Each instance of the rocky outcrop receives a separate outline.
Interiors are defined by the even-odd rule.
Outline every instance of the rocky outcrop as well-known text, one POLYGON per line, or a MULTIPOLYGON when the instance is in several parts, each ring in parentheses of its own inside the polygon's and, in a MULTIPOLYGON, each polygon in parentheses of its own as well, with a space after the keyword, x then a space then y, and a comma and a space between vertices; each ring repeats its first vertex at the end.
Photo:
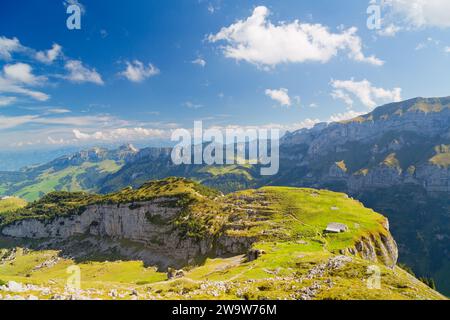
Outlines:
POLYGON ((348 121, 326 124, 320 124, 310 130, 304 129, 286 135, 281 141, 281 163, 285 163, 286 170, 294 171, 294 177, 300 175, 294 185, 319 187, 337 182, 348 187, 345 192, 354 193, 369 189, 386 188, 409 184, 422 187, 429 193, 433 195, 440 193, 450 194, 450 166, 437 164, 430 161, 433 156, 433 149, 442 144, 446 145, 450 143, 450 97, 437 99, 428 99, 418 98, 377 108, 373 112, 348 121), (345 159, 348 165, 348 172, 334 163, 345 159), (394 164, 383 161, 390 154, 396 162, 394 164))
POLYGON ((428 99, 418 98, 398 103, 389 104, 378 108, 373 112, 355 119, 347 121, 327 124, 321 123, 311 130, 301 130, 288 135, 282 139, 284 144, 299 144, 306 143, 310 145, 308 155, 324 155, 331 151, 335 151, 337 147, 353 141, 366 142, 372 141, 390 132, 416 132, 424 136, 436 137, 437 136, 445 136, 448 132, 450 120, 450 97, 439 99, 428 99), (441 107, 436 107, 437 102, 441 107))
POLYGON ((256 239, 241 237, 233 237, 226 235, 213 235, 201 239, 197 239, 181 236, 174 226, 173 221, 180 213, 181 208, 169 208, 163 204, 175 200, 170 198, 161 198, 154 201, 130 204, 108 205, 97 205, 89 206, 82 214, 56 218, 52 220, 46 220, 30 219, 18 221, 3 228, 0 233, 6 237, 33 239, 44 241, 49 240, 50 245, 72 238, 82 236, 88 237, 92 239, 84 239, 85 246, 93 245, 100 251, 114 250, 128 257, 138 257, 150 263, 157 263, 166 267, 170 265, 181 266, 200 257, 208 255, 243 254, 248 250, 256 239), (92 240, 93 237, 118 241, 126 240, 142 246, 139 250, 127 248, 127 246, 115 246, 111 241, 101 240, 92 240))
POLYGON ((385 232, 374 235, 367 236, 362 238, 358 240, 353 248, 349 248, 340 252, 344 254, 349 254, 359 256, 364 259, 377 263, 381 263, 389 267, 393 268, 397 264, 399 255, 398 250, 397 244, 392 236, 389 231, 389 223, 387 219, 384 225, 385 229, 385 232))

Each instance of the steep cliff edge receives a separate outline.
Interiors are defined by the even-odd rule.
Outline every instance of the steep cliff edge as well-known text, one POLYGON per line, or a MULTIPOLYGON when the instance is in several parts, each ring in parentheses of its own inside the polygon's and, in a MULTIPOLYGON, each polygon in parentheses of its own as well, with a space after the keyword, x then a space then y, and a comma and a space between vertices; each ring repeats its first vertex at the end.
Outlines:
POLYGON ((206 256, 222 256, 232 254, 244 254, 256 243, 271 241, 314 241, 322 239, 325 248, 332 242, 330 251, 352 254, 393 267, 396 263, 398 256, 395 242, 389 232, 388 224, 384 218, 343 195, 304 189, 268 188, 231 194, 225 197, 206 189, 202 189, 195 183, 182 179, 170 179, 146 184, 138 190, 126 189, 118 193, 105 196, 96 196, 80 194, 71 195, 66 193, 52 194, 16 213, 16 221, 6 222, 0 233, 6 237, 59 241, 81 236, 125 240, 140 244, 149 252, 149 263, 154 263, 151 252, 165 257, 164 262, 158 261, 166 267, 170 265, 181 266, 206 256), (328 223, 336 222, 349 223, 349 231, 343 235, 327 235, 324 231, 328 223), (315 206, 330 202, 329 207, 323 207, 319 213, 309 212, 315 206), (45 208, 54 213, 46 216, 45 208), (340 203, 348 209, 337 208, 340 203), (33 217, 33 213, 42 215, 33 217))

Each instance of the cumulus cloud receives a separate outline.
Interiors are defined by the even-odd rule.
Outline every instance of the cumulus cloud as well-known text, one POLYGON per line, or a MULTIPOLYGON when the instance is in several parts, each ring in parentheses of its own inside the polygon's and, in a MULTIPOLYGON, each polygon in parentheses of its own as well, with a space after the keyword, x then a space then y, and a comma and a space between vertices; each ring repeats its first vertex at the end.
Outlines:
POLYGON ((140 60, 135 60, 132 62, 126 62, 127 66, 126 70, 120 73, 120 74, 126 78, 130 81, 138 83, 143 81, 148 78, 158 75, 160 73, 159 69, 150 63, 146 67, 140 60))
POLYGON ((57 44, 53 44, 52 48, 46 51, 38 51, 35 56, 37 60, 43 63, 49 64, 56 60, 58 57, 62 52, 62 48, 61 46, 57 44))
POLYGON ((86 133, 76 129, 72 131, 74 135, 77 140, 88 141, 94 140, 95 141, 105 141, 128 140, 135 140, 147 138, 158 138, 162 137, 167 133, 163 130, 155 129, 148 129, 139 127, 137 128, 119 128, 91 133, 86 133))
POLYGON ((15 63, 17 64, 4 65, 4 73, 5 77, 13 81, 25 84, 34 85, 40 82, 48 80, 44 77, 39 77, 35 76, 32 72, 32 68, 30 65, 23 63, 15 63))
POLYGON ((430 27, 446 28, 450 28, 450 19, 448 19, 448 12, 450 12, 450 2, 447 0, 386 0, 382 2, 382 4, 386 16, 383 19, 383 23, 386 27, 379 31, 379 35, 392 36, 401 30, 413 30, 430 27))
POLYGON ((277 102, 282 106, 286 106, 287 107, 291 106, 291 98, 290 98, 288 93, 288 89, 282 88, 281 88, 277 90, 267 89, 264 93, 273 100, 277 102))
POLYGON ((298 19, 291 23, 280 23, 276 25, 268 20, 269 8, 262 6, 255 8, 252 15, 245 20, 241 20, 227 27, 222 28, 217 34, 209 35, 208 40, 214 43, 220 41, 227 42, 222 51, 226 57, 241 61, 241 60, 264 67, 273 67, 282 63, 327 62, 341 51, 347 52, 349 58, 357 61, 379 66, 383 65, 383 61, 374 56, 366 57, 362 51, 362 40, 356 34, 358 29, 353 27, 335 34, 325 26, 318 24, 301 23, 298 19))
POLYGON ((68 60, 65 65, 65 69, 69 71, 69 73, 65 78, 73 82, 80 83, 87 82, 94 83, 99 85, 103 85, 104 83, 100 74, 94 69, 89 69, 83 65, 82 61, 76 60, 68 60))
POLYGON ((1 36, 0 39, 0 59, 6 60, 10 60, 12 57, 12 53, 16 52, 21 51, 24 49, 17 38, 10 39, 3 36, 1 36))
POLYGON ((6 65, 3 67, 3 71, 0 75, 0 93, 12 93, 25 95, 37 100, 42 101, 47 101, 50 97, 46 94, 42 92, 33 90, 28 87, 30 86, 37 85, 39 81, 44 81, 47 79, 44 77, 38 77, 33 75, 31 66, 21 63, 16 63, 18 64, 6 65))
POLYGON ((355 81, 352 79, 347 81, 337 80, 332 80, 331 84, 334 89, 331 94, 333 98, 342 100, 351 108, 354 102, 352 98, 353 97, 357 98, 363 105, 370 109, 374 108, 378 105, 382 103, 397 102, 402 100, 401 96, 402 88, 395 88, 391 90, 386 89, 373 86, 369 81, 365 79, 361 81, 355 81))

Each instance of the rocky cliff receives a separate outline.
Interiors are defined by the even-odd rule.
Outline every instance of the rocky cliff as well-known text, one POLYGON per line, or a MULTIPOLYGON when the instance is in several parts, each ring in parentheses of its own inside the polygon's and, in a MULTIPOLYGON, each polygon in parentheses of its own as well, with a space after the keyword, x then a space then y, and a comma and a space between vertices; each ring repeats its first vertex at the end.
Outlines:
POLYGON ((335 181, 342 182, 350 193, 359 192, 366 189, 383 188, 408 184, 412 184, 423 187, 431 194, 443 193, 450 194, 450 154, 448 146, 450 145, 450 98, 430 99, 417 98, 380 107, 371 113, 345 122, 317 125, 314 129, 298 131, 284 136, 282 144, 282 157, 285 161, 285 170, 304 172, 299 178, 304 180, 305 184, 324 184, 335 181), (293 154, 290 150, 297 150, 303 145, 303 151, 293 154), (336 168, 336 163, 344 164, 345 171, 342 166, 336 168))
POLYGON ((200 239, 182 237, 171 222, 178 218, 182 209, 166 207, 166 203, 179 200, 174 198, 161 198, 154 201, 114 205, 91 205, 81 214, 68 217, 58 217, 50 220, 30 219, 18 221, 4 227, 1 232, 3 236, 41 240, 51 240, 56 242, 74 237, 82 236, 102 238, 113 240, 126 240, 137 243, 142 244, 146 252, 144 259, 147 264, 153 263, 176 266, 184 265, 209 254, 215 255, 219 253, 222 255, 243 253, 250 248, 252 242, 250 238, 228 237, 224 236, 220 237, 211 236, 200 239), (164 258, 155 262, 155 256, 164 258))
MULTIPOLYGON (((141 248, 138 253, 119 248, 120 252, 130 258, 140 258, 149 264, 158 264, 163 267, 185 265, 208 256, 220 256, 246 254, 253 246, 266 241, 313 241, 298 233, 296 225, 301 226, 298 221, 306 221, 312 218, 303 211, 309 206, 314 209, 314 202, 321 203, 322 197, 299 198, 299 204, 303 208, 298 217, 292 214, 286 215, 284 207, 289 200, 284 198, 284 193, 276 188, 268 190, 246 191, 224 197, 198 189, 197 184, 181 179, 171 179, 151 183, 136 191, 126 189, 119 193, 97 198, 87 195, 51 195, 21 211, 17 211, 17 219, 9 221, 1 230, 1 234, 6 237, 31 239, 49 243, 53 248, 64 242, 73 246, 79 241, 84 242, 88 237, 90 244, 103 250, 108 247, 105 242, 120 242, 127 241, 135 246, 139 244, 141 248), (48 216, 29 218, 35 211, 48 216), (48 215, 45 210, 52 207, 52 215, 48 215), (181 194, 177 190, 185 190, 181 194), (73 206, 77 201, 81 204, 73 206)), ((350 224, 349 234, 342 235, 343 239, 350 237, 356 240, 332 246, 332 253, 345 253, 354 255, 392 267, 396 264, 398 256, 396 244, 389 232, 389 226, 385 218, 366 209, 359 203, 339 194, 326 193, 323 197, 323 202, 335 198, 336 205, 350 206, 355 213, 343 212, 320 223, 331 223, 333 218, 350 224), (363 213, 360 224, 352 223, 363 213)), ((294 189, 287 193, 288 198, 310 194, 310 190, 294 189)), ((326 226, 314 222, 315 226, 308 225, 319 233, 323 233, 326 226)), ((341 240, 339 235, 325 235, 332 242, 341 240)), ((336 208, 324 208, 322 213, 325 217, 336 208)), ((92 254, 94 248, 89 248, 88 253, 92 254)), ((312 230, 306 231, 305 236, 312 230)))

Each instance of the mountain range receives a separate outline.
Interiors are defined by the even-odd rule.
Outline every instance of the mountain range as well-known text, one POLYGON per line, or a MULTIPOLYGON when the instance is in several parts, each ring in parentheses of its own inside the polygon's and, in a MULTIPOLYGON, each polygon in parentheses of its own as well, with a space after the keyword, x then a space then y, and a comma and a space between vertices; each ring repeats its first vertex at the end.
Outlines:
POLYGON ((260 177, 258 168, 250 165, 204 166, 173 165, 170 156, 171 148, 147 148, 139 150, 130 145, 114 150, 96 148, 61 157, 46 164, 25 168, 16 172, 0 172, 0 194, 17 196, 32 202, 52 191, 85 191, 106 194, 130 186, 137 188, 148 181, 174 176, 190 178, 226 193, 245 189, 272 186, 306 187, 344 192, 360 200, 367 206, 387 216, 391 222, 391 230, 399 245, 400 261, 409 266, 420 276, 434 278, 440 291, 450 295, 450 253, 447 245, 450 237, 450 97, 442 98, 417 98, 376 108, 373 112, 350 120, 336 123, 321 123, 310 129, 303 129, 284 135, 280 145, 280 173, 272 177, 260 177))

